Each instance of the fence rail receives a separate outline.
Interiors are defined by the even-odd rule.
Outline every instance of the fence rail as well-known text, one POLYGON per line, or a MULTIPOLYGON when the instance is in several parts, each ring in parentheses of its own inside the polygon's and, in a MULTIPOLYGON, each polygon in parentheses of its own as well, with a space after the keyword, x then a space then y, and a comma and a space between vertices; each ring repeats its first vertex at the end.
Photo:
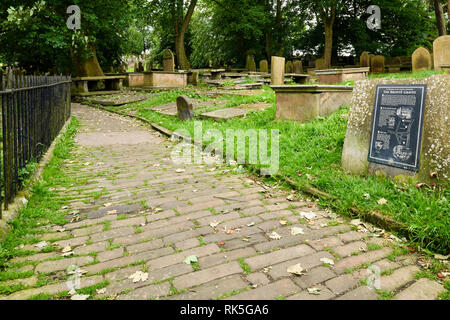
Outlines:
POLYGON ((8 206, 22 186, 21 173, 29 163, 39 161, 70 116, 71 95, 70 94, 71 78, 64 76, 35 76, 15 75, 11 71, 5 76, 0 74, 0 95, 2 136, 0 140, 1 161, 0 170, 0 189, 1 193, 0 204, 0 219, 2 215, 2 207, 7 210, 8 206))

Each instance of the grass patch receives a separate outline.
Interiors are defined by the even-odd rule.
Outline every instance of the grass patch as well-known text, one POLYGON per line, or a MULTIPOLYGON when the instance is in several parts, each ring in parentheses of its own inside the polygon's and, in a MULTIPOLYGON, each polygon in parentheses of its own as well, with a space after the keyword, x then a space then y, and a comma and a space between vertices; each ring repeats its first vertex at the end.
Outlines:
POLYGON ((249 274, 251 273, 251 269, 249 265, 245 262, 243 258, 240 258, 239 257, 238 262, 243 270, 245 274, 249 274))
POLYGON ((63 217, 67 214, 60 209, 65 205, 66 199, 63 197, 57 197, 54 188, 81 184, 84 182, 79 182, 63 173, 62 168, 65 162, 72 159, 72 152, 74 145, 74 137, 80 122, 75 118, 72 119, 66 130, 61 136, 57 142, 54 151, 54 155, 43 171, 42 180, 36 183, 31 187, 32 195, 26 207, 20 210, 16 218, 9 222, 11 228, 5 239, 0 242, 0 279, 7 278, 10 273, 9 269, 13 265, 8 261, 12 258, 21 254, 20 249, 15 249, 22 244, 31 244, 39 241, 38 236, 42 231, 38 229, 44 224, 37 225, 39 221, 45 221, 45 224, 51 224, 62 225, 68 222, 63 217))
MULTIPOLYGON (((356 208, 363 213, 377 211, 409 226, 409 240, 426 249, 442 253, 450 246, 449 206, 448 201, 450 195, 446 186, 439 185, 436 190, 427 189, 419 190, 412 184, 401 185, 390 179, 366 175, 358 176, 349 175, 340 167, 342 151, 346 132, 348 108, 343 108, 326 118, 316 119, 304 124, 292 121, 274 121, 276 110, 274 92, 266 86, 264 92, 250 97, 236 96, 226 97, 229 102, 228 107, 244 103, 265 102, 273 103, 272 107, 262 111, 251 112, 244 118, 218 122, 206 119, 201 122, 203 134, 212 129, 220 131, 224 138, 227 129, 243 130, 254 129, 278 129, 280 133, 279 158, 279 170, 277 175, 263 179, 270 184, 277 182, 286 186, 285 178, 289 178, 299 190, 303 190, 306 186, 311 185, 332 195, 337 201, 321 198, 319 203, 323 207, 329 208, 340 214, 351 215, 351 209, 356 208), (383 197, 388 202, 382 206, 376 202, 383 197), (370 199, 365 198, 363 194, 370 194, 370 199)), ((157 97, 132 106, 138 115, 171 130, 182 130, 194 137, 194 122, 181 122, 175 117, 160 114, 148 109, 150 107, 174 101, 179 93, 163 92, 157 97)), ((416 74, 390 74, 389 77, 425 77, 435 73, 423 72, 416 74)), ((251 173, 259 174, 262 167, 259 163, 246 166, 251 173)), ((245 150, 248 161, 248 145, 245 150)), ((213 139, 203 142, 208 145, 213 139)), ((225 152, 226 142, 222 144, 225 152)))

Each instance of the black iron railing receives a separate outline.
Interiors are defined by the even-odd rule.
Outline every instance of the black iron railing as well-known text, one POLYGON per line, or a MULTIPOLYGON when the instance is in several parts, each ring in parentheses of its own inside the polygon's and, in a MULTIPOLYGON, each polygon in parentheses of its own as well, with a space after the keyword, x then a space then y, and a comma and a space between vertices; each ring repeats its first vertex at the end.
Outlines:
POLYGON ((38 162, 56 137, 70 116, 71 107, 71 78, 64 76, 36 76, 14 75, 10 71, 8 75, 0 75, 1 134, 0 145, 1 156, 0 177, 1 188, 0 219, 2 212, 2 204, 7 211, 8 206, 22 186, 22 177, 21 173, 29 163, 38 162))

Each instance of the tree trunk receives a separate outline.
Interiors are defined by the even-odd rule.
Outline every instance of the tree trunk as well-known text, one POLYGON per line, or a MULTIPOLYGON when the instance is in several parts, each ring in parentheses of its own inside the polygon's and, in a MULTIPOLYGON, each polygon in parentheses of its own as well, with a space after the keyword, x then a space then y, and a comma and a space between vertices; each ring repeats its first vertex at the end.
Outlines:
POLYGON ((325 22, 324 24, 325 32, 325 47, 324 56, 325 68, 327 68, 331 67, 332 54, 333 40, 333 26, 334 25, 329 22, 325 22))
POLYGON ((95 48, 90 44, 89 48, 92 55, 89 59, 83 59, 76 55, 72 49, 70 51, 72 59, 73 65, 73 70, 74 76, 83 77, 104 76, 104 72, 100 66, 98 61, 95 48))
POLYGON ((272 36, 271 32, 267 31, 265 35, 266 41, 266 56, 268 60, 269 61, 270 61, 272 54, 272 36))
POLYGON ((434 6, 436 18, 436 23, 439 34, 439 36, 442 36, 447 34, 446 28, 445 21, 444 13, 442 3, 441 5, 440 0, 434 0, 434 6))
POLYGON ((447 8, 448 18, 448 31, 450 35, 450 0, 448 0, 447 8))
POLYGON ((185 50, 185 46, 184 41, 186 32, 188 28, 198 0, 191 0, 186 16, 184 17, 183 9, 183 5, 184 1, 180 1, 179 5, 178 10, 174 10, 178 16, 174 17, 175 25, 175 46, 178 64, 179 68, 185 70, 190 69, 190 64, 187 57, 185 50))
POLYGON ((185 36, 184 32, 180 32, 175 39, 176 52, 179 69, 186 70, 190 69, 190 64, 187 57, 185 50, 184 40, 185 36))

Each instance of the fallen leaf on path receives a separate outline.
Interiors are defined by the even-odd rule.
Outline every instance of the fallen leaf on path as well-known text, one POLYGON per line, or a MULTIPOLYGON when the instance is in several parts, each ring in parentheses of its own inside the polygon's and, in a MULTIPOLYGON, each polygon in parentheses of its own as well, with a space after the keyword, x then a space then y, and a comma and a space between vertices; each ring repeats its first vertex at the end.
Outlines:
POLYGON ((382 198, 380 199, 376 202, 380 205, 383 205, 387 203, 388 201, 386 199, 382 198))
POLYGON ((306 274, 307 270, 301 267, 301 264, 298 264, 291 266, 287 268, 287 272, 293 274, 300 276, 306 274))
POLYGON ((40 249, 41 249, 47 246, 48 245, 46 241, 41 241, 43 242, 40 242, 36 244, 35 243, 35 247, 36 247, 40 249))
POLYGON ((128 278, 133 280, 133 283, 136 283, 141 281, 144 282, 148 280, 148 278, 149 274, 141 271, 138 271, 136 272, 130 276, 128 278))
POLYGON ((72 250, 71 246, 66 246, 66 247, 62 249, 62 253, 66 253, 71 251, 72 250))
POLYGON ((216 228, 221 222, 214 221, 210 223, 210 225, 212 228, 216 228))
POLYGON ((304 234, 304 230, 301 228, 297 227, 293 227, 291 230, 291 235, 295 236, 296 235, 300 234, 304 234))
POLYGON ((71 252, 64 253, 63 252, 62 257, 67 257, 75 254, 74 253, 73 251, 69 251, 71 252))
POLYGON ((109 207, 113 205, 113 203, 108 203, 104 204, 104 207, 109 207))
POLYGON ((350 224, 355 225, 353 226, 358 226, 362 224, 361 220, 359 219, 353 219, 355 220, 351 220, 350 224))
POLYGON ((316 216, 317 215, 311 212, 300 212, 300 216, 307 219, 308 220, 314 219, 316 216))
POLYGON ((176 173, 182 173, 186 171, 185 169, 178 169, 177 168, 176 173))
POLYGON ((450 256, 450 255, 446 255, 446 256, 440 254, 436 254, 434 255, 435 259, 442 260, 448 260, 450 256))
POLYGON ((192 256, 188 256, 183 262, 186 264, 190 264, 199 262, 198 261, 198 257, 194 255, 190 255, 192 256))
POLYGON ((285 198, 289 201, 294 201, 295 199, 295 195, 292 194, 286 197, 288 198, 285 198))
POLYGON ((366 193, 362 195, 367 199, 371 198, 370 197, 370 194, 366 193))
POLYGON ((326 264, 333 265, 334 265, 334 260, 324 257, 325 258, 321 258, 320 261, 326 264))
POLYGON ((251 227, 255 225, 255 224, 256 223, 252 222, 248 224, 247 223, 247 227, 251 227))
POLYGON ((273 232, 269 235, 269 237, 270 239, 275 240, 280 240, 281 238, 281 236, 277 233, 275 231, 273 232))
POLYGON ((281 220, 279 221, 280 225, 284 226, 287 225, 288 222, 285 220, 281 220))
POLYGON ((118 211, 116 210, 111 210, 107 212, 107 215, 110 215, 117 214, 118 211))
POLYGON ((307 290, 309 294, 316 295, 320 295, 320 293, 321 289, 319 288, 313 287, 315 288, 308 288, 307 290))
POLYGON ((89 295, 85 295, 75 294, 77 295, 73 295, 71 298, 71 300, 80 300, 78 301, 86 300, 91 296, 89 295))
POLYGON ((103 289, 97 289, 96 292, 98 294, 105 294, 106 292, 106 288, 101 288, 103 289))

